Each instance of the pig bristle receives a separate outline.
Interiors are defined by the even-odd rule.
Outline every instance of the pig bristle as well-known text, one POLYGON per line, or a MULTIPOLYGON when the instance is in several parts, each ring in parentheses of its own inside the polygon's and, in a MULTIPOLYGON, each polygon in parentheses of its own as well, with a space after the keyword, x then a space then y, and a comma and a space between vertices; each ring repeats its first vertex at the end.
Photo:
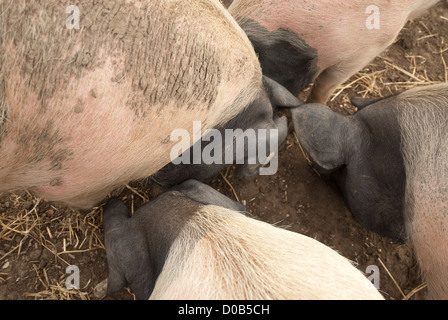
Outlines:
POLYGON ((428 283, 428 295, 433 298, 442 299, 448 297, 448 269, 444 260, 448 255, 448 237, 446 231, 448 225, 446 221, 448 214, 448 167, 447 163, 448 153, 448 132, 446 128, 448 124, 448 84, 444 83, 425 87, 418 87, 405 92, 395 98, 402 135, 402 150, 406 172, 405 215, 409 238, 414 247, 419 264, 424 277, 428 283))

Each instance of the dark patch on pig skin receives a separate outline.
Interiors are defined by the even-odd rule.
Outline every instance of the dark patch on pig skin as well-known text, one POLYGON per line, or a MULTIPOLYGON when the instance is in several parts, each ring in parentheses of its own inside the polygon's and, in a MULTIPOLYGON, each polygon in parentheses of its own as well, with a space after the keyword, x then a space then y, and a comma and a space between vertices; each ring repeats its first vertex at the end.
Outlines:
POLYGON ((245 32, 252 43, 257 54, 261 65, 263 74, 283 85, 285 87, 296 96, 311 83, 318 73, 317 60, 317 51, 311 47, 295 33, 289 30, 283 29, 278 29, 270 32, 256 21, 239 17, 235 17, 237 21, 245 32))
POLYGON ((3 101, 2 100, 0 96, 0 145, 5 137, 6 137, 7 133, 7 126, 9 114, 9 112, 5 102, 3 101))
POLYGON ((7 135, 7 131, 6 127, 9 120, 9 110, 6 102, 5 91, 5 85, 3 80, 3 76, 4 75, 0 74, 0 144, 6 136, 7 135))
POLYGON ((83 102, 81 99, 78 99, 77 104, 74 109, 74 113, 77 114, 78 114, 82 113, 84 109, 83 102))
POLYGON ((405 240, 404 203, 406 176, 403 156, 401 152, 401 137, 400 128, 395 110, 388 105, 379 103, 369 106, 352 116, 343 116, 332 111, 326 106, 315 104, 307 105, 291 110, 295 130, 299 140, 306 151, 310 156, 314 167, 321 173, 334 179, 342 193, 346 203, 356 220, 368 229, 377 233, 395 240, 405 240))
POLYGON ((52 186, 60 186, 64 183, 62 183, 62 179, 60 178, 56 178, 54 179, 50 182, 51 187, 52 186))
POLYGON ((171 137, 170 135, 168 136, 163 140, 162 139, 162 144, 166 144, 170 141, 171 137))
POLYGON ((35 123, 27 124, 22 128, 21 128, 17 137, 16 142, 19 147, 16 156, 19 158, 23 158, 27 159, 27 165, 36 164, 42 162, 48 162, 49 164, 48 170, 54 171, 63 169, 63 164, 70 158, 73 153, 70 149, 64 147, 64 142, 59 132, 52 121, 48 121, 45 123, 40 125, 35 123))

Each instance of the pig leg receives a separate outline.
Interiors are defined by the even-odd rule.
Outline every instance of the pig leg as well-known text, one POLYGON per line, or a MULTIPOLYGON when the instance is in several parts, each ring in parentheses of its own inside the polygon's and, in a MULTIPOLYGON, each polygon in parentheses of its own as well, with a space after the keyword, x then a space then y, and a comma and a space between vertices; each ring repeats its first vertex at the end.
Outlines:
POLYGON ((336 89, 365 66, 369 64, 371 60, 382 52, 392 43, 394 38, 387 42, 387 41, 376 47, 372 45, 372 48, 362 56, 346 56, 342 62, 330 66, 322 70, 315 80, 312 90, 307 100, 308 103, 317 103, 326 104, 328 100, 336 89))
POLYGON ((149 251, 146 239, 143 235, 134 231, 138 229, 132 223, 129 210, 121 200, 115 199, 108 202, 103 211, 104 215, 103 219, 105 243, 108 266, 108 278, 107 295, 123 290, 128 283, 130 287, 138 299, 148 299, 151 289, 154 285, 154 280, 151 273, 150 265, 149 251))
POLYGON ((328 100, 338 86, 351 76, 351 75, 358 70, 351 70, 345 72, 334 66, 323 70, 315 80, 312 90, 307 100, 308 103, 315 103, 326 104, 328 100))
POLYGON ((118 246, 121 236, 119 236, 127 231, 127 222, 129 218, 129 213, 124 203, 118 200, 110 200, 103 210, 104 214, 103 219, 104 223, 105 245, 107 249, 106 253, 108 262, 108 276, 107 293, 108 295, 123 290, 127 283, 124 272, 120 267, 118 262, 120 259, 120 251, 118 246))

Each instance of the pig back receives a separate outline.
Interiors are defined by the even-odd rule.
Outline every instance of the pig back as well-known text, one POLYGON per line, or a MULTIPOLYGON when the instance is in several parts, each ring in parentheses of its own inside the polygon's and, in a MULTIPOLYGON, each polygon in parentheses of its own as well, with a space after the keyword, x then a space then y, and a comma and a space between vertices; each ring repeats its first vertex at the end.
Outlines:
POLYGON ((169 152, 174 143, 170 141, 170 133, 178 127, 192 132, 192 121, 201 121, 203 130, 230 120, 254 98, 261 85, 261 75, 256 57, 247 38, 230 16, 215 0, 202 0, 190 5, 178 0, 113 2, 109 1, 75 2, 71 5, 56 1, 5 1, 0 1, 0 9, 2 13, 0 43, 0 163, 0 189, 32 188, 50 200, 61 200, 75 205, 88 206, 102 197, 106 191, 123 183, 150 175, 170 161, 169 152), (86 201, 69 201, 81 197, 86 201))

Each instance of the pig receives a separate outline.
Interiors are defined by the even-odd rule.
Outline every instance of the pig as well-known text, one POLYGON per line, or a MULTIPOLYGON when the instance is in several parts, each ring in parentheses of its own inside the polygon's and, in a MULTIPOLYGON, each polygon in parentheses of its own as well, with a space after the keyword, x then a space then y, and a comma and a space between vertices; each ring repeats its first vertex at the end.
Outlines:
POLYGON ((236 22, 218 0, 197 0, 186 6, 182 0, 138 1, 115 2, 107 1, 71 1, 70 5, 57 1, 17 1, 1 0, 0 5, 1 16, 0 38, 0 192, 26 188, 49 201, 58 201, 77 208, 90 208, 103 200, 110 191, 119 186, 154 174, 170 161, 170 151, 174 144, 169 137, 174 129, 183 128, 191 133, 192 123, 197 120, 202 123, 202 130, 226 124, 255 101, 267 102, 259 97, 266 94, 259 62, 250 41, 236 22))
POLYGON ((240 171, 244 177, 251 178, 259 174, 262 167, 269 165, 269 170, 265 173, 272 175, 276 173, 278 166, 278 153, 284 145, 288 134, 288 122, 285 116, 277 117, 277 107, 296 107, 301 105, 301 101, 291 94, 288 90, 271 79, 263 76, 267 93, 258 97, 263 101, 256 101, 228 123, 219 129, 219 135, 223 141, 218 161, 211 163, 206 163, 202 157, 198 163, 193 162, 197 147, 203 155, 205 149, 211 145, 213 140, 206 135, 187 151, 188 155, 188 163, 182 163, 180 159, 169 163, 155 174, 150 177, 149 181, 165 190, 186 180, 193 179, 206 182, 215 176, 229 164, 241 164, 240 171), (253 130, 257 141, 239 141, 245 144, 244 152, 238 149, 238 140, 244 139, 244 134, 249 135, 249 130, 253 130), (225 130, 243 130, 242 134, 229 141, 226 137, 225 130), (226 163, 227 153, 231 153, 232 163, 226 163), (249 152, 249 143, 256 144, 253 152, 249 152), (261 150, 259 146, 266 148, 266 154, 260 154, 261 150), (260 129, 266 130, 266 134, 258 134, 260 129), (274 137, 271 130, 277 130, 274 137))
POLYGON ((235 0, 228 9, 248 35, 260 57, 263 73, 288 88, 292 93, 297 94, 311 82, 315 81, 307 101, 325 104, 336 88, 347 80, 393 43, 400 31, 408 20, 417 17, 439 1, 437 0, 411 0, 395 1, 383 0, 379 1, 361 0, 332 1, 320 0, 316 1, 298 0, 235 0))
POLYGON ((445 83, 411 89, 395 96, 378 99, 351 99, 360 110, 352 116, 343 116, 320 104, 312 103, 291 110, 294 129, 303 148, 308 155, 313 166, 322 174, 332 176, 341 190, 347 204, 356 219, 365 227, 381 235, 397 240, 408 241, 412 245, 423 276, 428 281, 428 298, 441 299, 448 299, 448 215, 448 132, 446 128, 448 121, 448 84, 445 83))
POLYGON ((168 191, 141 207, 130 218, 130 211, 120 199, 111 199, 103 209, 104 234, 108 268, 107 294, 123 290, 128 284, 137 299, 182 299, 186 300, 207 299, 213 300, 234 299, 384 299, 369 280, 345 258, 332 249, 313 239, 254 219, 240 213, 241 205, 227 198, 209 186, 195 180, 189 180, 168 191))

